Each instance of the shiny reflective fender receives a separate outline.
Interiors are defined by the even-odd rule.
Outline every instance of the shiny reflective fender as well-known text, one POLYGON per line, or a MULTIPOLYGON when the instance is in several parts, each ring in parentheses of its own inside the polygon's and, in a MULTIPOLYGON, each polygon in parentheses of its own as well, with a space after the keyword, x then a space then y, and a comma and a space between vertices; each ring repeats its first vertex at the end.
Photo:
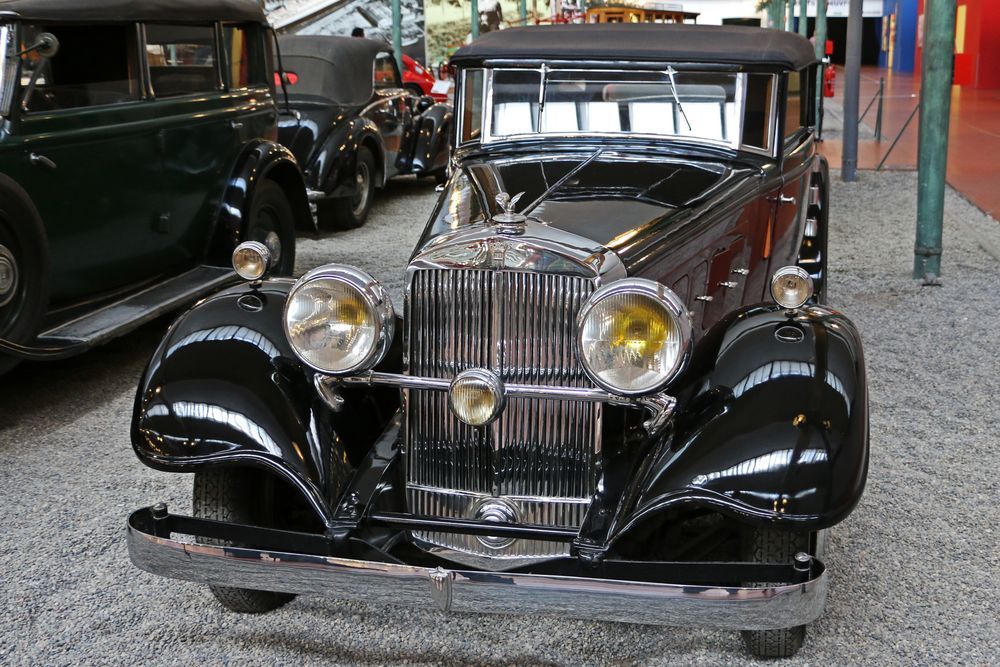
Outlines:
MULTIPOLYGON (((332 519, 330 459, 357 466, 400 403, 397 391, 343 392, 336 401, 325 400, 316 391, 312 371, 301 364, 289 348, 282 327, 282 312, 292 280, 274 278, 255 288, 244 284, 219 293, 199 303, 172 324, 145 371, 136 396, 131 429, 132 444, 140 460, 156 470, 190 473, 214 465, 244 465, 268 469, 292 484, 327 525, 332 519)), ((398 341, 385 364, 401 364, 398 341)))
POLYGON ((805 530, 819 530, 839 522, 853 510, 865 486, 869 453, 867 388, 861 338, 854 324, 843 315, 824 306, 809 306, 789 312, 773 304, 753 306, 736 311, 713 327, 699 343, 677 390, 681 403, 671 445, 662 450, 638 484, 639 494, 636 506, 617 533, 624 534, 663 515, 668 509, 703 506, 754 524, 767 523, 805 530))
POLYGON ((453 110, 450 105, 438 103, 432 106, 416 119, 416 135, 413 145, 414 146, 407 171, 422 176, 438 173, 443 173, 447 166, 449 151, 449 142, 453 120, 453 110))
POLYGON ((249 211, 258 184, 265 179, 273 180, 281 187, 292 208, 296 229, 314 231, 315 227, 306 197, 304 177, 294 156, 286 147, 269 140, 257 139, 248 144, 233 168, 222 198, 218 222, 213 240, 213 256, 228 264, 233 248, 244 239, 249 211))
POLYGON ((331 198, 355 196, 357 189, 356 172, 357 154, 360 147, 365 146, 370 150, 376 162, 375 185, 381 187, 392 174, 388 172, 385 157, 385 148, 377 125, 370 119, 363 116, 357 116, 346 122, 335 126, 327 135, 321 147, 313 154, 307 166, 308 172, 308 188, 324 192, 331 198))

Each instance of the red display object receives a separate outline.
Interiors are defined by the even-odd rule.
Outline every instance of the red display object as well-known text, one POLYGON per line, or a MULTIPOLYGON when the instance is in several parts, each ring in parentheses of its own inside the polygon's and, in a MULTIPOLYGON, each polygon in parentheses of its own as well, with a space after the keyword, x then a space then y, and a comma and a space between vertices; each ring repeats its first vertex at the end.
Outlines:
MULTIPOLYGON (((954 84, 983 89, 1000 89, 1000 12, 996 12, 996 0, 960 0, 957 6, 955 45, 954 84)), ((919 73, 921 65, 924 22, 924 7, 926 0, 919 0, 915 64, 915 73, 919 73)))

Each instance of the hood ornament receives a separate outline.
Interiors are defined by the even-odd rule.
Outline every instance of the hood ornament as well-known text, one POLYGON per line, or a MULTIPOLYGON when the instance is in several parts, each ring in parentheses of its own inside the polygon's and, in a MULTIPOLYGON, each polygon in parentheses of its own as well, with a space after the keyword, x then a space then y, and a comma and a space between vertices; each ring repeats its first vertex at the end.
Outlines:
POLYGON ((502 192, 495 196, 495 200, 503 210, 492 217, 493 224, 497 227, 497 231, 502 234, 517 235, 522 234, 525 230, 526 216, 520 213, 515 212, 514 208, 517 203, 525 193, 523 192, 517 194, 512 197, 507 192, 502 192))

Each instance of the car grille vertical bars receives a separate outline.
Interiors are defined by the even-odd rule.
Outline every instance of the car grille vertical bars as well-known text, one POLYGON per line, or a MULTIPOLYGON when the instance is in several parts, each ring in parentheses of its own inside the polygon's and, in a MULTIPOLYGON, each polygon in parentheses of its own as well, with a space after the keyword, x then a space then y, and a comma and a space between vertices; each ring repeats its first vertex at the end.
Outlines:
MULTIPOLYGON (((523 522, 578 527, 595 487, 594 457, 600 452, 601 404, 542 399, 510 399, 501 417, 491 427, 478 429, 463 424, 449 411, 445 392, 408 391, 407 476, 411 509, 425 513, 471 519, 477 497, 505 496, 519 508, 523 522)), ((409 302, 409 374, 450 379, 463 370, 475 367, 492 369, 507 383, 567 386, 592 386, 575 354, 576 315, 595 287, 589 279, 564 275, 473 269, 420 269, 411 274, 409 302)), ((457 549, 469 541, 440 534, 441 540, 453 540, 457 549)))

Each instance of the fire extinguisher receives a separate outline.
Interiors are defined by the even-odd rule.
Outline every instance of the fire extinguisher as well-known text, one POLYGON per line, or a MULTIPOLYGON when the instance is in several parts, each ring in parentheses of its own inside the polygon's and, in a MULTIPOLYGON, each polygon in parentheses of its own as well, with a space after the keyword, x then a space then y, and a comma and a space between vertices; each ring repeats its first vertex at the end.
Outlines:
POLYGON ((824 68, 823 97, 834 97, 834 87, 836 76, 836 70, 834 65, 829 64, 824 68))

